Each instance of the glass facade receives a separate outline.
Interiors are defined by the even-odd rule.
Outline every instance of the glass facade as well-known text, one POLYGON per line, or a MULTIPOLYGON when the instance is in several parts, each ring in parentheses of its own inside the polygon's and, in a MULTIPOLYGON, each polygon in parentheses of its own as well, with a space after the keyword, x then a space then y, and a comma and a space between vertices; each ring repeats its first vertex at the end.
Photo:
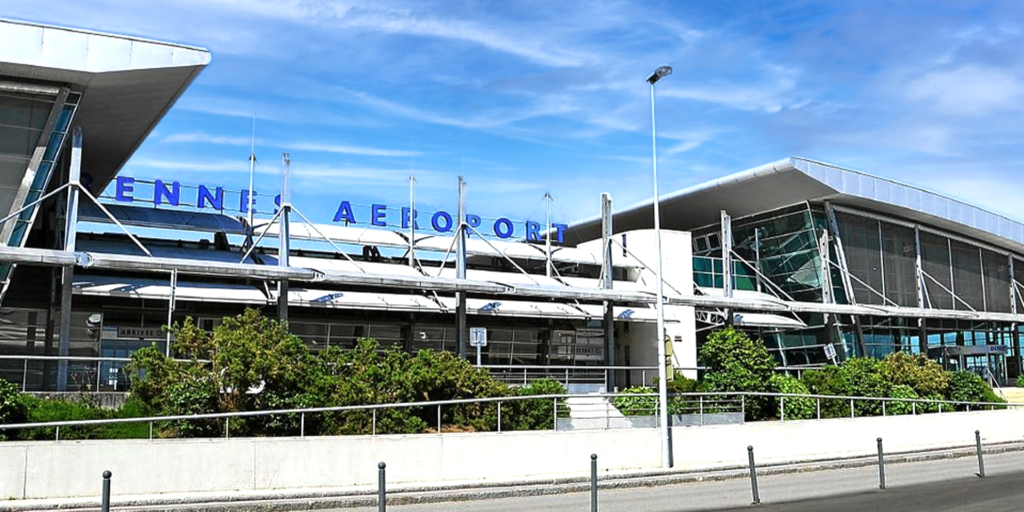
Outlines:
MULTIPOLYGON (((1021 297, 1024 262, 1007 252, 924 225, 847 208, 835 208, 833 224, 825 204, 804 204, 732 221, 734 252, 752 266, 738 265, 734 282, 735 290, 756 290, 799 301, 820 302, 828 297, 823 293, 831 283, 832 299, 835 303, 995 313, 1015 313, 1024 303, 1021 297), (829 280, 824 278, 819 240, 828 233, 829 280), (757 269, 752 278, 743 271, 757 269), (848 279, 844 279, 843 266, 848 270, 848 279)), ((1009 322, 920 319, 915 317, 800 314, 808 328, 796 330, 756 329, 782 365, 796 366, 826 363, 823 347, 832 342, 842 358, 858 356, 882 357, 895 351, 928 354, 940 360, 943 347, 1000 346, 991 356, 942 360, 948 367, 991 372, 996 378, 1015 377, 1020 373, 1020 338, 1024 328, 1009 322)), ((722 287, 721 243, 716 248, 706 242, 710 234, 720 232, 719 225, 694 231, 694 279, 698 286, 722 287)))

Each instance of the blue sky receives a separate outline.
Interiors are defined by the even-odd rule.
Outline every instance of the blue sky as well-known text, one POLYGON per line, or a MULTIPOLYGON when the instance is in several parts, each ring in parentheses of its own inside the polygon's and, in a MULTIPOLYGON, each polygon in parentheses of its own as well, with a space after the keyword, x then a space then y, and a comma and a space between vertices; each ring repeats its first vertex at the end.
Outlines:
POLYGON ((850 1, 501 2, 181 0, 114 1, 24 0, 3 0, 0 16, 164 40, 209 48, 214 59, 121 173, 241 189, 247 185, 252 114, 256 115, 257 190, 278 191, 281 152, 289 151, 294 165, 293 200, 310 218, 329 222, 340 200, 401 206, 408 203, 408 174, 417 174, 419 207, 455 211, 457 175, 467 177, 469 210, 483 217, 544 220, 543 193, 554 196, 556 223, 597 215, 600 192, 610 192, 619 209, 651 197, 650 97, 644 78, 660 64, 671 64, 676 73, 658 84, 659 187, 665 193, 789 156, 804 156, 918 185, 1024 220, 1024 160, 1021 155, 1024 101, 1024 2, 850 1))

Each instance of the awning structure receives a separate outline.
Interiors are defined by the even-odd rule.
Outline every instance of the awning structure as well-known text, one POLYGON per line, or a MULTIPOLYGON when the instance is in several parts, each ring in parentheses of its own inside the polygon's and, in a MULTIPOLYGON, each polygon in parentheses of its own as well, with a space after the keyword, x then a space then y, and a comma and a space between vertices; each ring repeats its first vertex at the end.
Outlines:
MULTIPOLYGON (((323 240, 320 234, 338 244, 348 244, 408 250, 408 234, 390 229, 347 226, 335 224, 316 224, 315 229, 302 222, 291 222, 289 226, 290 237, 294 240, 323 240)), ((545 261, 547 257, 544 245, 522 243, 518 241, 492 240, 484 241, 475 236, 468 236, 466 245, 467 257, 478 257, 507 258, 535 261, 545 261)), ((562 246, 552 246, 551 260, 558 263, 574 264, 601 265, 600 255, 588 250, 562 246)), ((420 251, 445 254, 453 248, 453 235, 417 234, 414 246, 416 251, 420 251)), ((272 225, 257 225, 255 231, 257 237, 266 232, 266 237, 277 238, 280 226, 276 223, 272 225)), ((623 267, 638 266, 640 264, 627 257, 615 258, 614 265, 623 267)))
MULTIPOLYGON (((221 233, 237 235, 246 235, 245 227, 239 219, 225 215, 213 213, 127 206, 115 204, 104 204, 105 208, 123 225, 129 226, 180 231, 193 231, 209 233, 221 233)), ((108 224, 114 224, 100 209, 90 202, 81 202, 79 206, 79 221, 108 224)))
MULTIPOLYGON (((791 157, 678 191, 659 198, 664 229, 690 231, 719 223, 721 210, 725 210, 735 219, 811 201, 828 201, 839 206, 847 206, 911 220, 981 240, 1018 253, 1024 252, 1024 224, 1006 217, 940 194, 895 181, 805 158, 791 157)), ((617 232, 652 228, 653 202, 646 201, 615 213, 613 221, 617 232)), ((600 238, 601 219, 595 217, 570 225, 568 240, 591 240, 600 238)))
POLYGON ((800 329, 808 327, 803 321, 790 317, 766 313, 733 313, 733 325, 743 327, 779 329, 800 329))
MULTIPOLYGON (((108 276, 99 276, 80 273, 75 275, 73 291, 76 295, 107 297, 119 297, 135 299, 169 300, 171 293, 171 286, 169 280, 161 280, 149 278, 131 278, 108 276)), ((263 305, 267 303, 267 298, 260 290, 253 286, 216 283, 207 283, 192 281, 179 281, 175 289, 175 299, 181 301, 220 303, 235 303, 251 305, 263 305)))

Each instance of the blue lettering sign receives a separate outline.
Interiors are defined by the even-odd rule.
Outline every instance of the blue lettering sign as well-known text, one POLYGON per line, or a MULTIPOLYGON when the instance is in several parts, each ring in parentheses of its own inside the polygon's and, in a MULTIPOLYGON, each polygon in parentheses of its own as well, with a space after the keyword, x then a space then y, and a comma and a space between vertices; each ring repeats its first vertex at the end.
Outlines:
POLYGON ((276 195, 274 200, 276 208, 275 208, 274 212, 275 216, 279 211, 279 209, 281 205, 281 195, 279 194, 277 195, 276 195))
POLYGON ((347 223, 356 223, 356 221, 352 211, 350 203, 347 201, 342 201, 339 206, 338 210, 337 210, 333 220, 334 222, 338 222, 343 220, 347 223))
POLYGON ((176 181, 172 182, 172 186, 169 190, 163 181, 159 179, 155 181, 154 188, 154 204, 158 206, 162 204, 165 197, 168 204, 175 207, 179 206, 180 198, 180 183, 176 181))
POLYGON ((438 211, 433 215, 431 220, 432 226, 435 231, 442 232, 447 232, 451 230, 453 221, 451 215, 446 212, 442 211, 438 211), (443 219, 445 223, 443 228, 439 225, 438 220, 443 219))
POLYGON ((495 221, 493 228, 494 233, 500 238, 505 239, 511 237, 513 233, 513 224, 509 219, 505 218, 500 218, 495 221))
POLYGON ((481 223, 481 219, 478 215, 468 214, 466 216, 466 221, 469 226, 473 228, 479 227, 481 223))
POLYGON ((540 241, 539 232, 540 225, 537 222, 527 221, 526 224, 527 237, 527 241, 540 241))
POLYGON ((551 224, 555 231, 557 238, 557 243, 560 244, 564 243, 564 230, 568 229, 569 226, 566 224, 561 224, 553 223, 551 224))
MULTIPOLYGON (((402 207, 402 229, 409 229, 410 213, 410 207, 402 207)), ((412 220, 414 224, 415 229, 420 229, 416 218, 418 211, 414 210, 412 212, 412 220)))
POLYGON ((386 214, 386 205, 378 204, 373 204, 371 207, 371 225, 383 227, 387 226, 386 222, 383 220, 386 214))
MULTIPOLYGON (((248 206, 249 200, 249 189, 243 189, 240 194, 239 212, 246 214, 249 212, 248 206)), ((256 198, 258 194, 254 189, 252 194, 253 208, 253 213, 257 213, 256 204, 256 198)))
POLYGON ((211 194, 208 188, 204 185, 200 185, 198 190, 197 207, 201 209, 206 207, 207 203, 208 204, 217 210, 223 210, 223 202, 224 192, 222 187, 215 187, 215 194, 211 194))
POLYGON ((134 178, 123 176, 118 176, 116 179, 115 200, 121 202, 133 202, 134 198, 130 194, 134 191, 134 187, 131 185, 135 182, 134 178))

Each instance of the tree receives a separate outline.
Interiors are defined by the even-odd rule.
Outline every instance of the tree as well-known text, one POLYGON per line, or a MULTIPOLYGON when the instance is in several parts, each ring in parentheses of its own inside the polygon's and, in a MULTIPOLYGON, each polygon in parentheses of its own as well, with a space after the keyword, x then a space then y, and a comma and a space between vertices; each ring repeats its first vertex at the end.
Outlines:
MULTIPOLYGON (((700 353, 700 359, 706 368, 705 382, 710 390, 720 391, 773 392, 770 380, 774 372, 775 360, 769 353, 761 340, 753 340, 743 332, 728 327, 710 334, 700 353)), ((762 419, 770 417, 774 414, 774 401, 764 397, 749 397, 746 401, 746 419, 762 419)))

